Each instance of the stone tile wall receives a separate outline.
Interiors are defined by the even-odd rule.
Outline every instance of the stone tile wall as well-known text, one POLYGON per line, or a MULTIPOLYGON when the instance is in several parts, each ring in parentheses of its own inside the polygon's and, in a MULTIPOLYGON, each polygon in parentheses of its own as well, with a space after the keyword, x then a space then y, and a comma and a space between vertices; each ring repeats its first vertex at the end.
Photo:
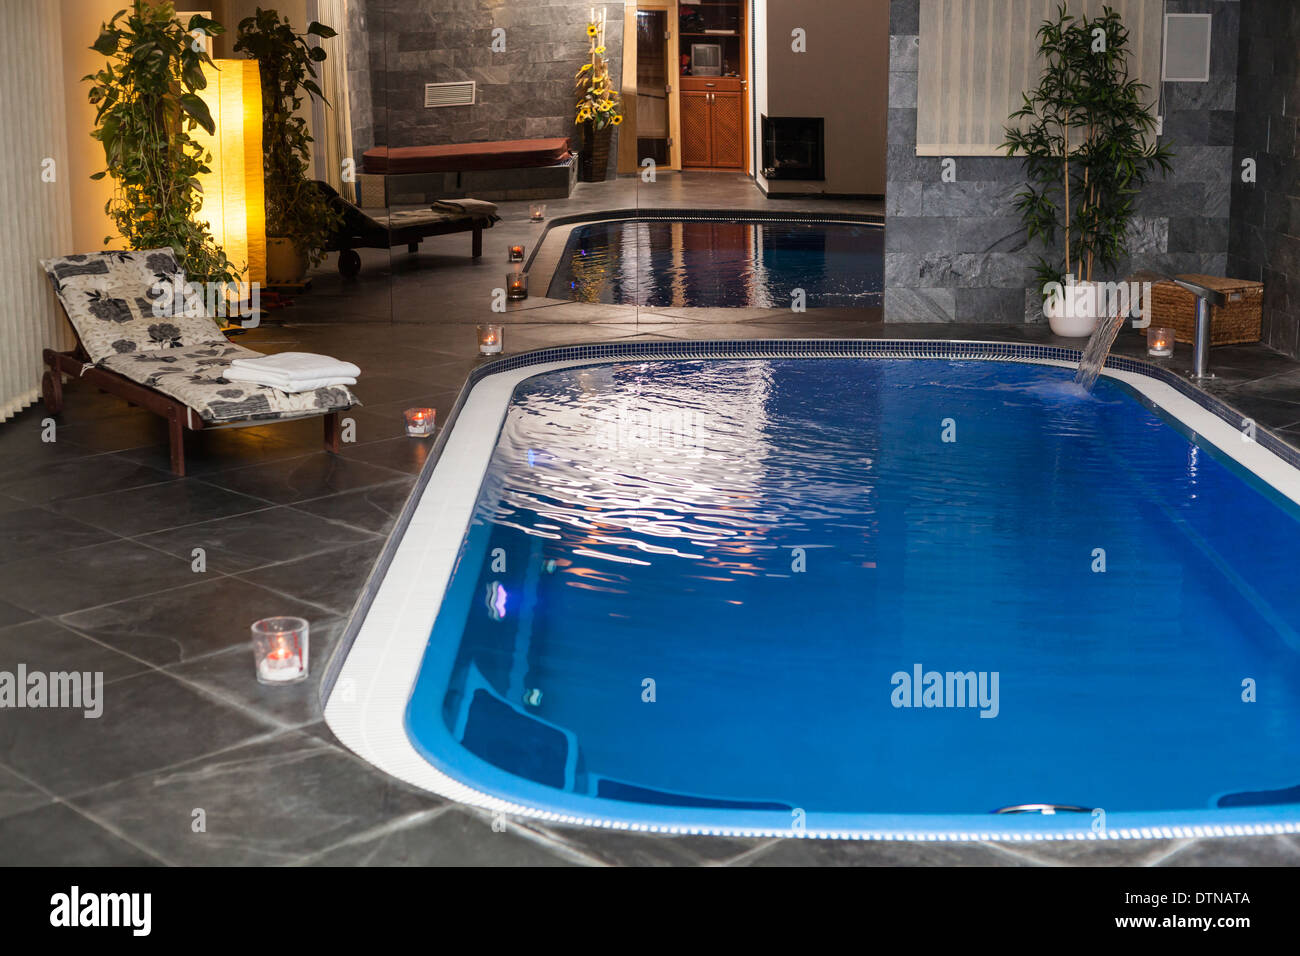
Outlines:
MULTIPOLYGON (((581 136, 574 123, 574 74, 587 58, 588 44, 584 31, 594 3, 583 0, 366 0, 370 30, 370 80, 373 100, 374 144, 397 147, 568 136, 578 148, 581 136), (475 106, 426 109, 423 105, 425 83, 475 79, 478 85, 475 106), (492 51, 493 30, 505 28, 506 51, 492 51)), ((613 76, 622 77, 623 4, 607 3, 606 47, 613 76)), ((611 168, 617 157, 616 142, 611 150, 611 168)))
MULTIPOLYGON (((941 158, 915 155, 920 0, 892 0, 885 256, 885 320, 975 322, 1042 321, 1041 296, 1035 289, 1034 265, 1041 250, 1028 245, 1010 199, 1023 183, 1021 161, 1004 157, 957 157, 957 182, 941 183, 941 158)), ((1168 0, 1167 12, 1207 12, 1214 13, 1210 83, 1164 83, 1164 139, 1175 146, 1174 170, 1168 179, 1151 182, 1140 198, 1132 252, 1133 264, 1165 271, 1224 274, 1227 269, 1230 182, 1233 172, 1233 145, 1240 4, 1237 0, 1168 0)), ((1121 263, 1122 275, 1132 263, 1121 263)))
POLYGON ((1265 343, 1293 357, 1300 357, 1300 69, 1300 4, 1242 0, 1232 205, 1228 262, 1230 274, 1265 282, 1262 331, 1265 343), (1255 183, 1242 180, 1242 160, 1255 161, 1255 183))

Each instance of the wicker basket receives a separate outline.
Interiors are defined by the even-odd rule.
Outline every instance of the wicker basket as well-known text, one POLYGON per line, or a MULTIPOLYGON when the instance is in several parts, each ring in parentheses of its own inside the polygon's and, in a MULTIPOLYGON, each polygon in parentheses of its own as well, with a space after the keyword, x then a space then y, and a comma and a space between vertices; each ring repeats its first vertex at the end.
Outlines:
MULTIPOLYGON (((1200 284, 1225 294, 1228 300, 1225 306, 1211 308, 1211 345, 1260 342, 1263 286, 1260 282, 1195 274, 1183 274, 1179 278, 1200 284)), ((1152 326, 1174 329, 1176 342, 1188 344, 1194 339, 1196 296, 1171 282, 1157 282, 1152 289, 1152 326)))

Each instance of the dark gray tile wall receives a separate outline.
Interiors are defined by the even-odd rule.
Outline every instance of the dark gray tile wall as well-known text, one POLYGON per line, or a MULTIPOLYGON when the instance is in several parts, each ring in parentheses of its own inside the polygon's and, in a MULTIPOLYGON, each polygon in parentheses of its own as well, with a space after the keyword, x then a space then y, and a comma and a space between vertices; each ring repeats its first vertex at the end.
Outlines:
MULTIPOLYGON (((891 0, 891 37, 885 251, 885 321, 1042 322, 1041 296, 1034 287, 1034 264, 1041 249, 1027 244, 1010 199, 1023 183, 1021 161, 1004 157, 955 157, 957 182, 940 182, 941 158, 915 155, 920 0, 891 0)), ((1131 251, 1133 262, 1120 263, 1121 276, 1134 264, 1173 273, 1192 272, 1224 274, 1227 269, 1229 207, 1240 7, 1238 0, 1168 0, 1167 13, 1214 13, 1210 83, 1165 83, 1164 139, 1175 147, 1174 171, 1167 180, 1155 179, 1140 197, 1131 251)))
POLYGON ((1231 275, 1265 282, 1262 331, 1264 342, 1289 355, 1300 356, 1300 122, 1300 4, 1243 0, 1240 45, 1229 261, 1231 275), (1252 184, 1241 181, 1241 162, 1249 158, 1256 162, 1256 181, 1252 184))
POLYGON ((351 125, 354 157, 359 168, 362 154, 374 144, 374 120, 375 110, 371 92, 369 23, 365 1, 347 4, 347 21, 342 31, 348 58, 348 71, 349 118, 351 125))
MULTIPOLYGON (((577 149, 581 137, 574 123, 574 74, 588 56, 585 29, 592 7, 607 10, 606 47, 613 77, 620 78, 623 28, 623 4, 594 4, 587 0, 366 0, 370 29, 370 79, 373 102, 374 144, 394 147, 569 136, 577 149), (426 109, 423 105, 424 83, 474 79, 478 86, 475 106, 426 109), (506 52, 492 52, 493 29, 506 29, 506 52)), ((611 150, 611 164, 616 156, 616 144, 611 150)))

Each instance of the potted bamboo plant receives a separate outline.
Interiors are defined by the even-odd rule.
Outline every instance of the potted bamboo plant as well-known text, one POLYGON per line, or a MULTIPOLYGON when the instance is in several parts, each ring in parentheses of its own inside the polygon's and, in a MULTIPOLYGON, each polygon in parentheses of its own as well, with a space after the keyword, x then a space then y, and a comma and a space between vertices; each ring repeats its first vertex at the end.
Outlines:
POLYGON ((581 67, 576 76, 577 99, 576 110, 576 123, 583 130, 580 172, 584 181, 592 182, 605 181, 609 162, 610 146, 613 129, 623 122, 619 94, 613 87, 613 82, 606 57, 604 12, 598 19, 587 24, 586 33, 588 39, 590 60, 581 67))
POLYGON ((1156 121, 1145 101, 1149 87, 1128 75, 1129 32, 1118 13, 1106 6, 1097 18, 1071 16, 1060 6, 1054 19, 1045 21, 1037 32, 1043 71, 1037 88, 1023 95, 1023 106, 1011 115, 1002 146, 1009 156, 1021 155, 1028 182, 1015 201, 1030 240, 1038 239, 1056 251, 1054 260, 1040 256, 1036 273, 1045 295, 1054 282, 1070 286, 1072 276, 1083 293, 1064 298, 1054 294, 1045 308, 1055 334, 1089 336, 1098 320, 1097 308, 1076 308, 1075 303, 1101 301, 1090 287, 1104 272, 1115 269, 1126 254, 1137 194, 1157 169, 1167 175, 1171 168, 1172 149, 1155 141, 1156 121))
POLYGON ((258 61, 262 89, 264 165, 267 241, 267 274, 273 284, 300 283, 310 265, 319 264, 332 233, 342 225, 342 216, 333 210, 310 176, 312 139, 307 122, 298 112, 308 96, 329 106, 317 82, 315 65, 327 59, 324 49, 309 45, 306 37, 332 38, 337 32, 314 20, 302 34, 296 32, 287 18, 259 7, 254 15, 239 21, 234 50, 258 61))
POLYGON ((105 209, 130 249, 172 248, 190 280, 223 284, 237 282, 240 276, 205 224, 194 220, 203 203, 197 175, 209 172, 210 154, 189 134, 198 126, 212 133, 216 126, 208 108, 197 92, 208 85, 201 66, 212 62, 192 35, 199 30, 213 37, 225 32, 221 25, 196 13, 185 26, 176 16, 172 3, 135 1, 129 10, 121 10, 103 26, 91 49, 108 59, 103 68, 82 78, 91 83, 88 98, 97 111, 92 136, 103 145, 107 168, 90 178, 111 177, 115 190, 105 209))

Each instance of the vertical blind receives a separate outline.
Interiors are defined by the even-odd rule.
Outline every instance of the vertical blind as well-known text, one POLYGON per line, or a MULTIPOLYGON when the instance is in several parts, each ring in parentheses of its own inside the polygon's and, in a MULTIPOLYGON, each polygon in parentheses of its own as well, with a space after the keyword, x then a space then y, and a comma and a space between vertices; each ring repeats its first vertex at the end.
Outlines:
POLYGON ((42 375, 42 349, 70 347, 71 337, 38 260, 72 252, 65 117, 59 4, 41 0, 3 0, 0 4, 0 128, 8 132, 0 138, 0 203, 6 225, 5 239, 0 244, 0 423, 37 399, 42 375))
POLYGON ((317 139, 324 143, 323 155, 324 169, 318 169, 317 174, 347 198, 355 198, 352 185, 343 180, 342 160, 353 157, 350 116, 351 112, 348 77, 348 61, 345 37, 348 26, 348 0, 317 0, 314 19, 334 29, 338 35, 333 38, 319 40, 319 45, 327 52, 327 59, 317 67, 321 89, 329 105, 323 111, 323 128, 313 131, 317 139))
MULTIPOLYGON (((1002 155, 1003 130, 1011 113, 1022 106, 1022 93, 1036 85, 1041 71, 1036 33, 1043 21, 1055 17, 1060 0, 920 0, 917 155, 960 156, 1002 155)), ((1106 5, 1117 11, 1129 30, 1130 74, 1148 86, 1150 102, 1155 103, 1159 88, 1163 0, 1066 0, 1067 11, 1073 15, 1099 16, 1106 5)))

